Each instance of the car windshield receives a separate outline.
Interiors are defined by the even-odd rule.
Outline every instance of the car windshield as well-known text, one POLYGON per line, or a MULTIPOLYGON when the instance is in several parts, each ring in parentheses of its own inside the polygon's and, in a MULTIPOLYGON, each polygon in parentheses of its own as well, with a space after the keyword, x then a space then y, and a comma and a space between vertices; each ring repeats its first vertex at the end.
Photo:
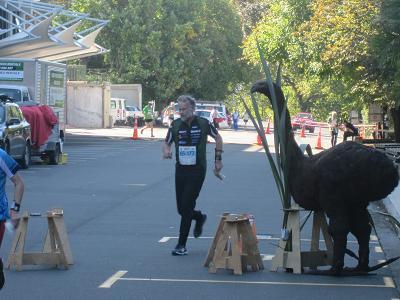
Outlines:
POLYGON ((211 117, 210 116, 210 112, 208 111, 196 111, 195 114, 200 117, 207 118, 211 117))
POLYGON ((17 89, 0 88, 0 95, 6 95, 11 98, 15 100, 16 101, 22 101, 21 96, 21 91, 17 89))
POLYGON ((0 106, 0 123, 3 123, 5 119, 5 110, 4 106, 0 106))
POLYGON ((135 107, 130 106, 126 106, 126 110, 129 111, 134 111, 132 112, 136 111, 139 111, 139 109, 135 107))
POLYGON ((306 113, 302 114, 298 114, 297 117, 299 118, 312 119, 310 114, 304 114, 306 113))

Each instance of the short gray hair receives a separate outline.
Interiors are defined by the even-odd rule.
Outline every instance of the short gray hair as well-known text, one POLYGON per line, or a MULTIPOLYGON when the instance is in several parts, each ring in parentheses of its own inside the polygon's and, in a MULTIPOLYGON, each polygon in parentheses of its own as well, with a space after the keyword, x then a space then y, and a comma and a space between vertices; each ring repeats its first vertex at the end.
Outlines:
POLYGON ((189 95, 182 95, 178 97, 177 100, 178 104, 180 102, 189 102, 191 106, 193 109, 194 111, 196 107, 196 102, 195 98, 189 95))

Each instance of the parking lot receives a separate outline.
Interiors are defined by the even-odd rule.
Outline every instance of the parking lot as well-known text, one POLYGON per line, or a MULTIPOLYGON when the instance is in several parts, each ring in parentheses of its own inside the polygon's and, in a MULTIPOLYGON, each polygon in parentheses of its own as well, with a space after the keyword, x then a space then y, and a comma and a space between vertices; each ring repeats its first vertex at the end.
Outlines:
MULTIPOLYGON (((23 271, 6 271, 6 285, 0 295, 6 299, 123 299, 244 299, 250 297, 254 299, 267 299, 287 298, 304 299, 324 297, 324 299, 397 299, 398 295, 390 268, 385 268, 368 277, 352 277, 340 278, 299 275, 282 272, 269 272, 271 259, 279 239, 282 216, 279 199, 261 146, 243 143, 227 143, 224 148, 224 169, 225 181, 221 182, 213 176, 210 161, 207 177, 197 205, 209 215, 201 239, 190 238, 188 244, 189 255, 185 257, 174 257, 169 253, 176 243, 179 221, 175 206, 174 189, 174 162, 161 159, 160 140, 147 138, 135 141, 128 139, 132 129, 127 128, 128 136, 116 136, 93 136, 80 134, 68 135, 64 151, 69 154, 67 165, 53 166, 36 164, 21 173, 26 183, 26 190, 22 210, 42 212, 54 207, 62 207, 75 263, 68 270, 47 268, 43 266, 26 266, 23 271), (241 276, 234 275, 229 271, 220 270, 217 274, 210 274, 203 264, 215 233, 221 216, 223 212, 240 213, 252 213, 255 217, 257 232, 259 239, 258 245, 263 258, 265 269, 258 272, 248 272, 241 276)), ((44 220, 39 218, 30 220, 27 242, 27 251, 40 251, 46 227, 44 220)), ((372 264, 386 258, 374 234, 370 244, 372 264)), ((236 136, 239 141, 254 139, 254 131, 224 131, 226 141, 236 136)), ((308 224, 303 231, 302 244, 305 249, 310 246, 310 229, 308 224)), ((12 238, 9 234, 1 250, 1 257, 7 257, 12 238)), ((356 247, 353 239, 348 246, 355 251, 356 247)), ((354 265, 355 261, 348 258, 347 265, 354 265)), ((213 144, 208 147, 209 156, 213 151, 213 144)), ((156 132, 160 138, 165 133, 160 130, 156 132)))

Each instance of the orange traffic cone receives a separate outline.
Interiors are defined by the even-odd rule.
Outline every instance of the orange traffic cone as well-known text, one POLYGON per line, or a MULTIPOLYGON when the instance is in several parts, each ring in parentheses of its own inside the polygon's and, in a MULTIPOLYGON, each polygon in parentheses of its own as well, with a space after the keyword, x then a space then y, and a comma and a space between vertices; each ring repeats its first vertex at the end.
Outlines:
POLYGON ((257 135, 257 143, 258 145, 262 145, 262 143, 260 135, 257 135))
POLYGON ((270 134, 270 121, 268 121, 267 126, 265 133, 266 134, 270 134))
POLYGON ((305 132, 305 126, 303 125, 302 127, 300 136, 302 137, 306 137, 305 132))
POLYGON ((133 136, 130 138, 133 140, 138 140, 138 125, 137 118, 135 115, 134 120, 134 127, 133 136))
POLYGON ((321 126, 319 129, 318 139, 317 140, 317 144, 315 148, 316 149, 324 150, 323 149, 323 148, 321 144, 321 126))

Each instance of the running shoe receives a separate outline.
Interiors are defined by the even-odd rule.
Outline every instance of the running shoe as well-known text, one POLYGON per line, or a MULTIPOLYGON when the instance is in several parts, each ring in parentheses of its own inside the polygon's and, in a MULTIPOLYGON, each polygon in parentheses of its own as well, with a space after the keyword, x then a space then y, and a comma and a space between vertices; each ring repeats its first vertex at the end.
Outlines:
POLYGON ((179 245, 177 245, 172 251, 172 255, 176 256, 180 256, 187 255, 188 253, 188 252, 185 246, 179 245))
POLYGON ((200 220, 196 220, 196 223, 193 232, 194 237, 197 238, 201 236, 202 234, 203 229, 203 225, 205 224, 207 217, 207 215, 206 214, 202 214, 202 216, 200 220))

